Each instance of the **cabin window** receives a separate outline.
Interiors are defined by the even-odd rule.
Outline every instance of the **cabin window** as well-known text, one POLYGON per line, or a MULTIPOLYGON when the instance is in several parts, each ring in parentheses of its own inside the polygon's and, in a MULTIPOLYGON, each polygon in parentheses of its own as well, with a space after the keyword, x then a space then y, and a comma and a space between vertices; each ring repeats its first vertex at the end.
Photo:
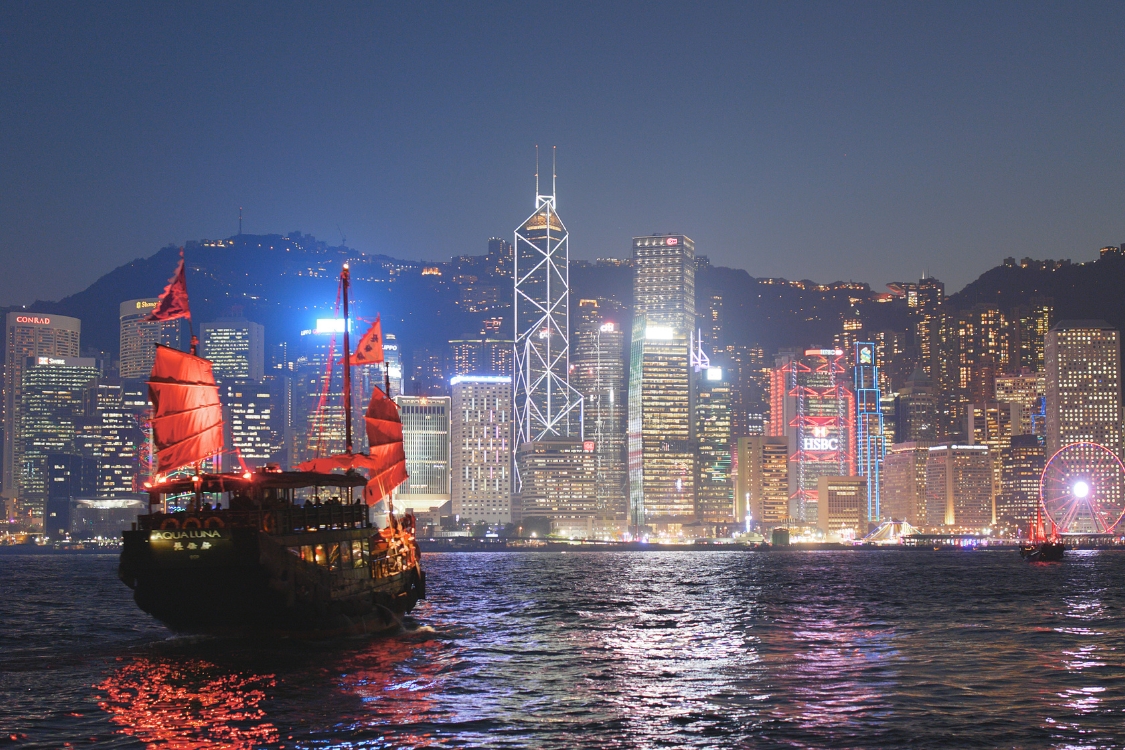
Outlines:
POLYGON ((346 541, 339 544, 340 569, 347 569, 351 567, 351 546, 346 541))
POLYGON ((298 547, 288 547, 287 551, 292 555, 299 558, 302 556, 302 548, 298 547))
POLYGON ((315 545, 315 561, 317 565, 326 566, 328 562, 326 551, 324 545, 315 545))
POLYGON ((366 555, 366 551, 364 548, 367 540, 353 540, 351 544, 352 558, 353 567, 360 568, 364 566, 366 555))
POLYGON ((300 548, 301 553, 300 556, 302 560, 308 563, 315 563, 315 560, 312 546, 305 545, 300 548))
POLYGON ((340 551, 338 543, 333 543, 328 546, 328 565, 331 570, 340 570, 340 551))

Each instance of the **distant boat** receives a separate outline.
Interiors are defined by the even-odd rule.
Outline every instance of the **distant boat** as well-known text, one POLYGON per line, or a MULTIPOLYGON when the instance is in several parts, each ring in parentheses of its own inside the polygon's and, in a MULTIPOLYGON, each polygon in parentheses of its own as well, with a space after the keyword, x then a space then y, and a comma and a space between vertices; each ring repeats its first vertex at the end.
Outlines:
POLYGON ((1059 538, 1053 521, 1051 521, 1051 534, 1047 535, 1041 512, 1041 506, 1037 506, 1036 521, 1029 528, 1029 537, 1028 542, 1020 546, 1019 550, 1022 557, 1030 562, 1057 562, 1062 560, 1066 547, 1059 538))
MULTIPOLYGON (((125 532, 118 576, 133 590, 136 605, 177 631, 318 638, 388 631, 401 626, 401 617, 425 597, 425 580, 411 514, 397 518, 390 512, 384 529, 373 524, 371 510, 407 478, 401 422, 396 404, 376 386, 365 417, 370 453, 352 452, 350 409, 351 354, 344 334, 344 405, 348 415, 345 453, 313 459, 290 472, 273 465, 239 473, 201 474, 200 462, 223 451, 222 410, 210 362, 194 355, 159 345, 149 384, 159 476, 149 486, 149 513, 140 516, 133 530, 125 532), (184 468, 195 471, 185 476, 167 476, 184 468), (211 506, 216 495, 226 500, 211 506)), ((348 272, 346 264, 340 280, 347 319, 348 272)))

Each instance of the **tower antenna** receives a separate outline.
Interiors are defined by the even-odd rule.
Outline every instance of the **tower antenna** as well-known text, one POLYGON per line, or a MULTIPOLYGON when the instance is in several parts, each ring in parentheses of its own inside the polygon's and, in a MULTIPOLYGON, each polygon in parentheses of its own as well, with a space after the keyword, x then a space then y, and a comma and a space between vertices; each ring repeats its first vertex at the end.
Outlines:
MULTIPOLYGON (((552 195, 553 199, 556 195, 557 164, 557 146, 552 146, 552 195)), ((557 204, 557 198, 556 200, 556 206, 557 204)))
POLYGON ((535 145, 536 159, 535 177, 536 191, 536 196, 540 195, 539 194, 539 153, 538 144, 535 145))
POLYGON ((243 217, 242 212, 243 214, 243 209, 240 205, 239 210, 239 229, 238 234, 240 235, 243 233, 242 230, 243 217))

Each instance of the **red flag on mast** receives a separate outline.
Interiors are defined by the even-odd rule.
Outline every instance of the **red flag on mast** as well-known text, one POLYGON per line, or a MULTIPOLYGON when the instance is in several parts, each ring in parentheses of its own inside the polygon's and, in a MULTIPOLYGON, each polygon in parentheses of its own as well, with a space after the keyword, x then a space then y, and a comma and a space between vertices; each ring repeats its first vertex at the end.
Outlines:
POLYGON ((155 309, 145 320, 149 321, 160 321, 191 317, 187 292, 184 256, 184 250, 180 247, 180 258, 178 266, 158 299, 155 309))
POLYGON ((351 361, 351 365, 363 365, 380 363, 384 362, 383 339, 380 316, 378 313, 375 322, 359 341, 354 355, 351 361))

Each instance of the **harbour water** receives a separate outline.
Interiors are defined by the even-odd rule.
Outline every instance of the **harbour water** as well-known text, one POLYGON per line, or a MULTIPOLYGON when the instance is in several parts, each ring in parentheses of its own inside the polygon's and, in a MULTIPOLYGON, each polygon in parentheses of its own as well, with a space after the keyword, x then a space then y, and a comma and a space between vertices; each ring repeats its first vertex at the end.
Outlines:
POLYGON ((394 637, 320 644, 272 643, 175 636, 135 608, 110 555, 0 555, 0 746, 124 748, 661 747, 1120 747, 1125 745, 1125 552, 1071 552, 1062 564, 1028 565, 1013 551, 889 552, 521 552, 427 554, 430 599, 417 609, 404 631, 394 637))

